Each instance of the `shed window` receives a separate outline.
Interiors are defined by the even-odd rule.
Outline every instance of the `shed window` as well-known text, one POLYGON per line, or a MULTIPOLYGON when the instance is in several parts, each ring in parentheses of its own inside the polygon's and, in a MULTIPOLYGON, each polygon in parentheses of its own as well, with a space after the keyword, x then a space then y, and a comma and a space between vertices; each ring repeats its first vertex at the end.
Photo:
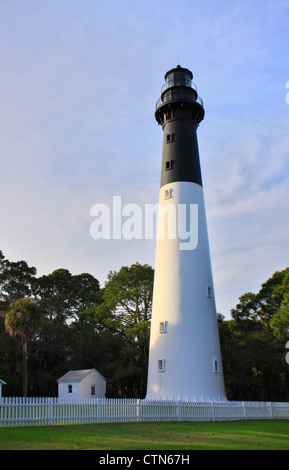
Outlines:
POLYGON ((68 393, 72 393, 72 384, 68 384, 68 393))
POLYGON ((95 396, 95 385, 92 385, 91 388, 91 396, 95 396))

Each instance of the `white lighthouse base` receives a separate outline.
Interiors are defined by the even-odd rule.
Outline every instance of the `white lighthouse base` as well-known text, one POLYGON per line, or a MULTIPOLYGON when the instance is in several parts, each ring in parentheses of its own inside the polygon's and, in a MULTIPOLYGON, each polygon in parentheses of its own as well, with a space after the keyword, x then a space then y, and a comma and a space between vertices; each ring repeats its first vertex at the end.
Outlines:
MULTIPOLYGON (((221 354, 219 340, 211 264, 203 192, 201 185, 189 182, 175 182, 164 186, 160 189, 160 205, 166 210, 168 204, 174 205, 177 210, 179 204, 187 204, 187 225, 180 230, 181 234, 171 239, 172 234, 165 230, 165 236, 157 240, 150 346, 147 393, 146 400, 218 401, 226 400, 223 377, 221 354)), ((159 211, 159 235, 162 231, 162 217, 159 211)))

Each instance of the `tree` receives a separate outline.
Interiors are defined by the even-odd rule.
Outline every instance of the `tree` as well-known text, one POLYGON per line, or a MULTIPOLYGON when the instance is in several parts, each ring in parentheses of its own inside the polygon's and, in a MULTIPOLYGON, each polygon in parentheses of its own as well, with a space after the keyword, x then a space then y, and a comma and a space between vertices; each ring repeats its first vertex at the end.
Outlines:
MULTIPOLYGON (((239 298, 240 302, 237 304, 236 308, 231 310, 231 314, 234 320, 238 321, 243 320, 259 321, 267 329, 274 333, 276 337, 284 336, 284 321, 286 325, 286 311, 288 303, 289 285, 289 267, 284 270, 275 272, 266 282, 262 284, 260 291, 256 294, 250 292, 243 295, 239 298), (282 330, 282 332, 278 330, 278 324, 282 330)), ((289 330, 289 322, 288 324, 288 332, 289 330)))
POLYGON ((273 317, 270 323, 274 335, 281 341, 286 342, 289 338, 289 294, 287 291, 284 295, 279 312, 273 317))
POLYGON ((105 307, 114 313, 114 320, 118 322, 120 329, 134 326, 145 321, 149 321, 151 317, 152 297, 154 271, 150 266, 137 263, 129 267, 122 267, 119 272, 110 272, 108 276, 108 281, 105 286, 103 299, 105 307))
POLYGON ((35 277, 36 273, 36 267, 29 267, 26 261, 10 262, 3 254, 0 250, 0 300, 5 302, 6 304, 12 301, 14 301, 25 296, 28 297, 31 295, 32 287, 35 277))
POLYGON ((285 361, 285 344, 289 337, 289 267, 281 271, 275 272, 267 281, 263 283, 260 290, 256 294, 251 292, 244 294, 239 298, 240 302, 231 311, 233 320, 220 323, 220 334, 227 398, 237 400, 249 399, 253 400, 288 401, 289 376, 288 367, 285 361))
POLYGON ((27 345, 29 340, 33 338, 40 328, 41 320, 38 307, 36 303, 26 298, 22 298, 10 304, 5 320, 5 327, 7 332, 12 336, 18 336, 21 338, 23 345, 23 396, 27 397, 27 384, 28 380, 27 367, 27 345))
POLYGON ((58 269, 49 274, 36 279, 33 285, 33 293, 38 302, 43 315, 51 320, 56 319, 62 322, 75 320, 84 309, 89 305, 98 305, 99 301, 99 281, 89 274, 85 273, 78 275, 73 275, 66 269, 58 269))
MULTIPOLYGON (((114 381, 120 385, 121 396, 130 397, 141 397, 145 392, 147 372, 147 366, 149 347, 150 321, 151 315, 154 271, 150 266, 137 263, 127 267, 122 267, 119 272, 110 272, 108 276, 108 280, 102 292, 103 301, 95 310, 95 318, 98 325, 99 331, 104 330, 118 336, 119 345, 121 341, 121 351, 113 368, 114 381)), ((109 370, 112 371, 112 363, 109 370)))
POLYGON ((237 321, 233 320, 220 322, 219 327, 226 395, 229 400, 276 401, 287 401, 289 396, 288 390, 289 382, 288 366, 285 361, 285 352, 284 345, 277 341, 272 332, 268 329, 259 321, 245 319, 237 321))

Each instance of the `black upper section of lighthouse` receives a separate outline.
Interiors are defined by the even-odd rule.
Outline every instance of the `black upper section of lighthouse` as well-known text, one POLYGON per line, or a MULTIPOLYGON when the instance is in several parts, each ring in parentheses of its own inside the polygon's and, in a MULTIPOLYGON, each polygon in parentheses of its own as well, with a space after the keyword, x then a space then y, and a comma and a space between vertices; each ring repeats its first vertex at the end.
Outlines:
POLYGON ((193 75, 191 71, 178 65, 177 67, 170 70, 165 74, 165 84, 162 88, 161 95, 156 105, 155 117, 158 123, 162 125, 164 133, 162 165, 161 178, 161 187, 168 183, 184 181, 192 182, 202 186, 202 181, 197 138, 196 130, 199 124, 204 118, 204 111, 202 99, 198 96, 196 87, 192 82, 193 75))

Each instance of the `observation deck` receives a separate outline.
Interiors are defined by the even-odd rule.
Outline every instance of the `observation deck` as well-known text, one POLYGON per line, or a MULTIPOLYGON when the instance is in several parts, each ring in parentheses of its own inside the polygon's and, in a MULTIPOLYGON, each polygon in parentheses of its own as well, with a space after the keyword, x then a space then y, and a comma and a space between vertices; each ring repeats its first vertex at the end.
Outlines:
POLYGON ((166 81, 161 90, 161 95, 156 104, 155 116, 158 123, 163 124, 164 123, 163 114, 168 107, 172 108, 175 104, 179 103, 183 106, 188 105, 195 109, 196 113, 196 121, 197 125, 204 119, 204 104, 202 99, 198 94, 196 85, 192 81, 193 76, 191 70, 185 69, 178 65, 177 67, 167 72, 165 76, 166 81))

